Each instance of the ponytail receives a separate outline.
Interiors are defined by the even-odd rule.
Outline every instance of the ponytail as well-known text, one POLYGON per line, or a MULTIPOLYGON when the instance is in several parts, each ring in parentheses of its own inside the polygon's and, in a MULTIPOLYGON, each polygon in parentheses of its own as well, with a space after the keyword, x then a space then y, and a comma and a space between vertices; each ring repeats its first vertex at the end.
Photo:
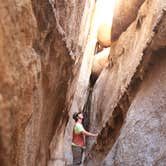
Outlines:
POLYGON ((80 113, 75 112, 73 115, 73 119, 74 119, 76 123, 78 119, 78 114, 80 113))

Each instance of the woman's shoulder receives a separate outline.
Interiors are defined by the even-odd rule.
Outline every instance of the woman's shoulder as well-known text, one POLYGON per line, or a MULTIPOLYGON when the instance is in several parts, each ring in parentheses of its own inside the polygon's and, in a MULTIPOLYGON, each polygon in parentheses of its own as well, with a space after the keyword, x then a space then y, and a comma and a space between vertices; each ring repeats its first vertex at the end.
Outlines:
POLYGON ((84 128, 82 124, 77 122, 78 123, 76 123, 74 128, 76 132, 80 132, 84 130, 84 128))
POLYGON ((81 123, 77 122, 76 122, 75 126, 83 126, 81 123))

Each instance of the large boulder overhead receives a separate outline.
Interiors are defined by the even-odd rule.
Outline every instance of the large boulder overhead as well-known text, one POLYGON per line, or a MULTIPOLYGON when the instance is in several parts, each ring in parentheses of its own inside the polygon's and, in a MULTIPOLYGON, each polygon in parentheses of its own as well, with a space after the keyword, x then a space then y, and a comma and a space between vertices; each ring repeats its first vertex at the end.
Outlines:
POLYGON ((92 75, 95 75, 93 76, 98 77, 103 69, 108 65, 108 59, 110 48, 106 48, 108 49, 105 49, 94 56, 92 68, 92 75))
POLYGON ((101 24, 98 29, 97 39, 99 43, 102 47, 110 47, 111 43, 111 26, 107 24, 101 24))

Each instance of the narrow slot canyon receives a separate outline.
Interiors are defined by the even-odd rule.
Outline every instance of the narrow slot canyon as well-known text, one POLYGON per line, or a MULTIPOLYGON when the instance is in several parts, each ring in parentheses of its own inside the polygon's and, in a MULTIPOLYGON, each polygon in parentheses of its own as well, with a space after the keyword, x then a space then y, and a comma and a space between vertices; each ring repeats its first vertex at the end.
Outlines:
POLYGON ((160 0, 88 0, 82 1, 68 0, 0 0, 0 74, 0 166, 73 166, 73 155, 71 145, 73 145, 73 131, 75 124, 73 117, 74 112, 82 112, 84 117, 83 122, 84 129, 92 133, 97 133, 97 137, 86 136, 84 152, 80 166, 166 166, 166 160, 166 55, 166 0, 160 0))

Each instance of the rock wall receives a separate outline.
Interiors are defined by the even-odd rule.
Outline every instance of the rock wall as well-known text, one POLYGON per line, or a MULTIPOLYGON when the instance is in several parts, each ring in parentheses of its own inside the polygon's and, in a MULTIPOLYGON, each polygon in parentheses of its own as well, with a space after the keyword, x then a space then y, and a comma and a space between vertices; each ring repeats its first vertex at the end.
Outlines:
POLYGON ((34 111, 38 112, 41 107, 40 87, 41 81, 41 64, 39 55, 35 51, 32 47, 33 41, 36 35, 36 21, 32 11, 32 7, 29 1, 21 2, 23 1, 11 1, 13 2, 8 1, 1 1, 1 8, 0 12, 1 16, 0 29, 0 81, 0 101, 0 134, 1 150, 0 157, 2 165, 19 165, 21 159, 22 153, 22 149, 24 145, 25 141, 25 133, 26 127, 30 120, 34 111))
POLYGON ((165 150, 166 144, 166 137, 165 128, 166 124, 165 120, 166 116, 165 109, 166 111, 166 90, 165 86, 166 82, 166 72, 165 68, 166 62, 165 49, 159 49, 158 51, 153 53, 153 59, 144 80, 139 88, 139 90, 134 99, 128 111, 125 124, 124 125, 120 135, 112 149, 107 156, 102 165, 108 166, 113 165, 127 166, 136 165, 165 165, 166 161, 166 154, 165 150))
MULTIPOLYGON (((0 24, 0 112, 0 161, 3 166, 17 165, 18 166, 46 166, 50 161, 54 160, 52 151, 61 152, 57 141, 63 137, 65 126, 68 119, 68 112, 73 96, 81 62, 83 49, 87 39, 87 31, 79 35, 81 28, 81 20, 85 2, 67 1, 63 1, 31 0, 15 0, 11 2, 7 0, 1 1, 0 10, 1 19, 0 24), (54 144, 50 144, 55 137, 54 144)), ((63 146, 63 138, 61 144, 63 146)))
POLYGON ((118 39, 122 32, 126 31, 126 30, 128 27, 136 18, 140 7, 145 0, 127 0, 126 1, 120 0, 116 0, 116 5, 115 5, 113 21, 111 33, 111 40, 114 41, 118 39))
MULTIPOLYGON (((96 141, 93 139, 89 139, 91 147, 87 156, 84 164, 89 166, 94 165, 131 165, 135 164, 135 156, 140 166, 143 159, 144 166, 157 162, 157 157, 151 154, 150 150, 160 154, 161 159, 160 163, 164 163, 164 152, 158 149, 158 142, 161 141, 160 146, 166 145, 164 139, 160 139, 160 137, 165 138, 165 134, 162 133, 159 122, 160 120, 160 116, 153 124, 153 116, 146 117, 154 111, 158 112, 162 115, 166 105, 164 104, 165 94, 164 82, 158 85, 158 79, 165 76, 164 66, 165 62, 164 58, 166 43, 165 33, 166 29, 165 24, 165 10, 166 4, 163 0, 157 1, 150 1, 146 0, 139 9, 137 16, 128 28, 122 33, 117 41, 112 44, 109 58, 110 62, 108 66, 103 70, 94 87, 92 95, 90 124, 91 128, 91 131, 100 133, 96 141), (149 132, 149 127, 155 125, 161 133, 155 132, 157 129, 152 132, 149 132), (150 67, 153 63, 156 71, 156 77, 152 78, 151 72, 155 71, 150 67), (145 86, 151 89, 146 92, 154 97, 145 97, 146 95, 145 86), (136 119, 139 119, 137 123, 142 127, 142 133, 137 125, 133 125, 136 119), (162 90, 155 94, 150 87, 154 87, 155 90, 161 88, 162 90), (153 57, 155 54, 163 57, 153 61, 153 57), (147 82, 146 80, 148 76, 148 71, 152 79, 147 82), (139 140, 137 145, 136 139, 139 134, 139 140), (147 151, 142 150, 146 147, 148 147, 147 151), (160 62, 157 61, 163 61, 160 68, 160 62), (132 149, 129 153, 127 148, 132 149), (144 91, 139 87, 144 87, 144 91), (158 107, 162 107, 159 112, 158 107), (152 146, 155 141, 156 139, 156 144, 152 146), (145 138, 141 139, 144 134, 145 138), (130 154, 132 156, 127 159, 130 154), (141 161, 142 154, 144 156, 141 161), (151 80, 154 84, 151 85, 151 80), (163 73, 160 76, 159 73, 163 73)), ((162 123, 164 126, 164 120, 162 123)))
MULTIPOLYGON (((96 1, 94 0, 79 1, 75 0, 62 1, 54 0, 24 0, 4 1, 0 0, 0 13, 1 17, 0 24, 0 139, 0 163, 4 166, 62 166, 66 164, 66 157, 71 162, 72 158, 70 149, 73 120, 71 120, 71 116, 74 111, 82 110, 88 98, 88 88, 96 42, 98 24, 94 9, 96 1)), ((91 108, 90 125, 90 130, 94 132, 100 132, 97 140, 89 140, 90 149, 85 161, 85 165, 134 165, 136 160, 138 165, 144 164, 145 165, 164 165, 165 161, 165 153, 164 149, 166 136, 164 131, 165 123, 165 76, 166 74, 164 69, 166 62, 165 56, 166 38, 166 15, 165 17, 166 5, 165 0, 143 0, 139 1, 135 0, 128 2, 119 0, 114 16, 112 36, 111 51, 109 57, 109 64, 102 72, 102 66, 97 73, 98 79, 93 89, 92 98, 87 103, 92 102, 87 106, 91 108), (133 15, 129 14, 134 11, 133 15)))

